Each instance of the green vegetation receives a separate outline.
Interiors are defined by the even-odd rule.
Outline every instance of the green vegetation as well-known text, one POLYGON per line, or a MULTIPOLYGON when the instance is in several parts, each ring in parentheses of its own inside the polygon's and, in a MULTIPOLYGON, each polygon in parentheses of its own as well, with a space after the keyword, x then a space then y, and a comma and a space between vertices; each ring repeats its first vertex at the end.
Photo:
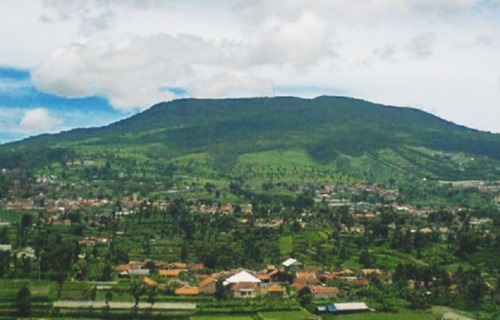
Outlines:
POLYGON ((444 312, 435 306, 464 310, 478 319, 492 319, 500 313, 500 182, 500 136, 466 129, 414 109, 386 107, 348 98, 323 97, 311 100, 279 98, 212 100, 181 100, 155 106, 145 112, 104 128, 75 130, 57 135, 45 135, 0 147, 0 317, 140 318, 215 319, 314 319, 317 307, 339 302, 363 301, 376 312, 334 316, 347 319, 438 319, 444 312), (268 291, 267 283, 238 290, 237 286, 221 284, 241 267, 278 286, 268 291), (198 285, 210 275, 218 280, 214 287, 200 294, 198 285), (292 256, 301 262, 287 267, 281 263, 292 256), (159 270, 178 270, 178 274, 162 275, 159 270), (474 178, 478 181, 453 181, 474 178))
MULTIPOLYGON (((415 109, 388 107, 354 99, 339 97, 321 97, 310 100, 283 97, 275 98, 208 100, 187 99, 158 104, 138 115, 103 128, 91 129, 79 129, 56 135, 44 135, 0 147, 2 166, 9 168, 22 164, 27 169, 54 162, 64 163, 90 159, 100 166, 110 159, 107 154, 128 162, 167 166, 207 177, 230 173, 253 181, 262 180, 337 182, 375 181, 383 182, 409 175, 434 179, 498 179, 500 175, 500 136, 467 129, 415 109)), ((116 170, 125 175, 131 174, 127 171, 116 170)))
POLYGON ((259 312, 258 314, 261 320, 280 320, 284 319, 291 320, 314 320, 318 318, 315 315, 311 314, 306 311, 302 310, 298 311, 293 311, 271 312, 259 312))
POLYGON ((423 312, 402 312, 398 313, 368 313, 347 315, 333 316, 328 315, 323 317, 323 319, 328 320, 333 319, 344 320, 437 320, 441 319, 441 315, 423 312))

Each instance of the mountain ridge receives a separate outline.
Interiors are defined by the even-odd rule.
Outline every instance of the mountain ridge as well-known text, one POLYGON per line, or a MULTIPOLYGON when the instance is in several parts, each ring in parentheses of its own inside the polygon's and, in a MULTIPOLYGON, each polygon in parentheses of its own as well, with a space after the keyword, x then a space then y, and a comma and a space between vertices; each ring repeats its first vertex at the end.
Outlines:
MULTIPOLYGON (((408 174, 438 178, 473 178, 498 177, 500 170, 500 135, 481 131, 461 126, 418 109, 407 107, 388 106, 348 97, 321 96, 313 99, 290 97, 237 98, 227 99, 182 99, 159 103, 138 114, 103 127, 76 129, 61 133, 34 137, 0 146, 0 151, 22 149, 28 146, 45 146, 52 149, 58 148, 78 153, 78 149, 139 148, 144 156, 153 161, 160 159, 168 160, 192 154, 207 154, 214 161, 216 170, 229 172, 235 168, 243 155, 274 151, 303 150, 313 163, 320 165, 345 163, 348 159, 354 163, 360 159, 370 158, 374 161, 368 167, 377 167, 384 162, 388 168, 396 166, 408 174), (489 171, 482 173, 473 162, 472 158, 478 158, 489 171), (455 159, 448 164, 441 163, 447 159, 455 159)), ((362 165, 355 164, 347 171, 351 174, 362 165)))

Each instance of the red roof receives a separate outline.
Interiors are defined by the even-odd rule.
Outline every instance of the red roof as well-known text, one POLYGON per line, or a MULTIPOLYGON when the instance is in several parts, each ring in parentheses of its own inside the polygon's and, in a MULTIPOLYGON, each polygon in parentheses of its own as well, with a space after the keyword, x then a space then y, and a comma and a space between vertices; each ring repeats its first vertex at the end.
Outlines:
POLYGON ((233 291, 251 291, 255 292, 260 291, 260 287, 256 284, 251 282, 241 282, 234 284, 231 289, 233 291))

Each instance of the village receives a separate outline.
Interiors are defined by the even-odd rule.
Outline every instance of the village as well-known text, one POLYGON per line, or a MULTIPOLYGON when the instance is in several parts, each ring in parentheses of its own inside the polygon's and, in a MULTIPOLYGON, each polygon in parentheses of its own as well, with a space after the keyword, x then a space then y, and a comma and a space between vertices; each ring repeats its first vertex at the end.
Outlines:
MULTIPOLYGON (((468 295, 475 271, 468 260, 449 251, 469 250, 473 255, 482 242, 496 246, 495 221, 489 214, 475 214, 468 205, 450 204, 446 206, 421 205, 403 201, 406 195, 402 187, 365 184, 352 185, 296 183, 275 185, 271 196, 252 191, 240 194, 204 183, 175 185, 166 191, 171 197, 145 197, 138 192, 125 197, 76 197, 80 193, 93 194, 96 187, 61 182, 54 176, 36 176, 30 183, 20 182, 9 191, 9 196, 0 200, 0 253, 5 258, 0 269, 3 278, 25 278, 52 280, 59 282, 54 299, 54 310, 69 312, 83 308, 114 308, 125 310, 135 307, 144 308, 145 302, 153 310, 211 310, 217 313, 229 310, 213 306, 214 301, 253 301, 254 306, 237 304, 241 310, 306 310, 311 314, 335 314, 369 312, 393 312, 407 308, 426 310, 434 299, 447 301, 468 295), (403 293, 389 304, 381 296, 395 294, 393 289, 403 293), (286 197, 279 194, 276 189, 287 191, 286 197), (215 198, 215 188, 223 193, 215 198), (465 242, 464 234, 472 238, 465 242)), ((464 192, 490 198, 497 207, 500 200, 498 184, 478 182, 473 186, 435 184, 436 192, 464 192)), ((482 269, 480 301, 496 295, 495 276, 487 263, 482 269)))

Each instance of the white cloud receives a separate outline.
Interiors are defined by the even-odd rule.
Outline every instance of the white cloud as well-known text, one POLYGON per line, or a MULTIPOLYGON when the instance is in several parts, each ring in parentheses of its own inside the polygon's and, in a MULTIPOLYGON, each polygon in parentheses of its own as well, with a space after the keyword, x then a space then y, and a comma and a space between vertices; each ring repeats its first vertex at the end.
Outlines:
POLYGON ((267 20, 260 26, 252 30, 249 37, 248 42, 241 46, 241 56, 244 62, 251 65, 270 64, 283 65, 281 64, 304 65, 312 65, 319 60, 324 58, 333 53, 329 36, 331 32, 327 28, 326 24, 321 17, 313 13, 307 11, 295 19, 290 20, 274 17, 267 20))
POLYGON ((418 35, 412 38, 407 47, 413 57, 420 59, 427 58, 432 55, 433 52, 432 47, 435 40, 435 36, 431 33, 427 32, 418 35))
POLYGON ((197 97, 212 98, 237 97, 268 96, 273 95, 273 85, 272 81, 260 78, 250 74, 244 73, 235 73, 216 74, 207 79, 199 80, 195 82, 191 85, 193 95, 197 97))
POLYGON ((31 68, 34 84, 42 90, 67 97, 105 96, 115 108, 127 111, 146 108, 159 101, 177 98, 164 87, 182 88, 192 97, 223 97, 271 95, 273 88, 291 88, 300 95, 308 95, 320 88, 325 90, 319 94, 333 94, 339 90, 343 94, 389 104, 406 105, 420 105, 448 119, 471 126, 500 132, 499 124, 492 119, 500 117, 497 109, 499 91, 497 84, 500 48, 500 2, 476 0, 365 0, 361 1, 343 0, 234 0, 230 1, 130 0, 48 0, 41 2, 26 0, 4 0, 0 5, 0 19, 4 27, 0 29, 0 65, 31 68), (23 26, 19 27, 19 16, 23 16, 23 26), (475 103, 480 95, 482 104, 475 103))
POLYGON ((54 129, 58 126, 62 124, 63 120, 55 117, 51 117, 46 109, 42 108, 36 108, 25 111, 23 116, 19 123, 19 126, 22 131, 35 133, 36 132, 45 132, 50 131, 54 129))
POLYGON ((171 36, 164 34, 156 34, 147 37, 139 36, 127 36, 118 40, 107 38, 100 38, 73 44, 67 47, 58 49, 33 70, 32 75, 33 82, 37 88, 66 97, 82 97, 95 95, 106 96, 112 105, 118 109, 127 110, 138 108, 142 109, 160 101, 173 99, 174 95, 161 90, 162 87, 177 85, 179 79, 185 81, 192 78, 195 74, 195 68, 199 65, 209 64, 216 65, 223 62, 223 56, 215 44, 194 36, 186 35, 171 36))

